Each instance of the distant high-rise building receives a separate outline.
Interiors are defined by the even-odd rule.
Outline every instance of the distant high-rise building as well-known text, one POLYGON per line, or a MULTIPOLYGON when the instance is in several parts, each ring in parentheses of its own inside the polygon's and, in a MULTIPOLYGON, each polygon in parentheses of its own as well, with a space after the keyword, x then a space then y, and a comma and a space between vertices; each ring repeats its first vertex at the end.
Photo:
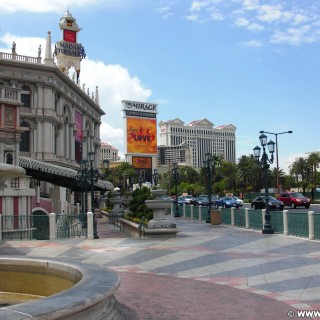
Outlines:
MULTIPOLYGON (((204 119, 193 121, 185 125, 185 123, 178 118, 173 120, 163 121, 159 122, 160 134, 160 146, 170 147, 187 146, 192 149, 192 167, 199 168, 203 166, 203 162, 205 158, 205 154, 208 153, 218 156, 222 156, 225 161, 236 163, 236 139, 235 135, 236 127, 231 124, 215 127, 209 120, 204 119)), ((159 152, 162 150, 159 146, 159 152)))

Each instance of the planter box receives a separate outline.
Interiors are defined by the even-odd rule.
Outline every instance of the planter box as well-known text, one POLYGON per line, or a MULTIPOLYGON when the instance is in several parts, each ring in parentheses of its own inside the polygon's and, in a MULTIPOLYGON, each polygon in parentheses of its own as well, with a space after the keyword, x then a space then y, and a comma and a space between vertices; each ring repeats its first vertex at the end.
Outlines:
POLYGON ((212 210, 210 211, 211 223, 213 225, 217 225, 221 224, 221 211, 219 210, 212 210))

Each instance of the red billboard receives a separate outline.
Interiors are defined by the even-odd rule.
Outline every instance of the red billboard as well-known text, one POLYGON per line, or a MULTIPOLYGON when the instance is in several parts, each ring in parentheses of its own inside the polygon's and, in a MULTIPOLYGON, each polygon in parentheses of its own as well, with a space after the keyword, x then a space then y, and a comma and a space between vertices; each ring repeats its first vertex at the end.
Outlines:
POLYGON ((137 118, 129 117, 127 119, 127 153, 142 154, 157 154, 157 144, 156 119, 137 118))

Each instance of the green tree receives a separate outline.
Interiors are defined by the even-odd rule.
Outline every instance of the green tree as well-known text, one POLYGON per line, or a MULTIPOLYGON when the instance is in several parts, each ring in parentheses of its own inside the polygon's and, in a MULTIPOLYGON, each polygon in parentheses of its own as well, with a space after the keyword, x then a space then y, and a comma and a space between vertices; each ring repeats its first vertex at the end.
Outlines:
POLYGON ((307 164, 310 166, 311 170, 311 180, 309 186, 311 189, 311 196, 313 201, 314 199, 314 191, 317 186, 317 168, 320 162, 320 157, 319 153, 314 152, 310 154, 307 159, 307 164))
POLYGON ((136 178, 136 169, 128 162, 123 162, 118 166, 109 170, 107 178, 113 185, 119 187, 122 193, 124 192, 127 187, 128 189, 128 184, 136 178))

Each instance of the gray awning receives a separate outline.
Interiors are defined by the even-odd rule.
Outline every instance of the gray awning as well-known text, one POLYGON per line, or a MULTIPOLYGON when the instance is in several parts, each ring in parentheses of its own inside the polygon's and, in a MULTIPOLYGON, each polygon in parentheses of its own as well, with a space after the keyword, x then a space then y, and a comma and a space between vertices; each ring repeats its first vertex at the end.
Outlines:
MULTIPOLYGON (((81 188, 76 180, 77 171, 70 168, 65 167, 34 159, 23 156, 19 156, 19 165, 25 169, 27 174, 40 181, 44 181, 49 182, 56 185, 66 187, 72 190, 80 192, 81 188)), ((114 186, 109 181, 99 180, 93 184, 95 184, 95 189, 103 191, 109 190, 113 190, 114 186)))

